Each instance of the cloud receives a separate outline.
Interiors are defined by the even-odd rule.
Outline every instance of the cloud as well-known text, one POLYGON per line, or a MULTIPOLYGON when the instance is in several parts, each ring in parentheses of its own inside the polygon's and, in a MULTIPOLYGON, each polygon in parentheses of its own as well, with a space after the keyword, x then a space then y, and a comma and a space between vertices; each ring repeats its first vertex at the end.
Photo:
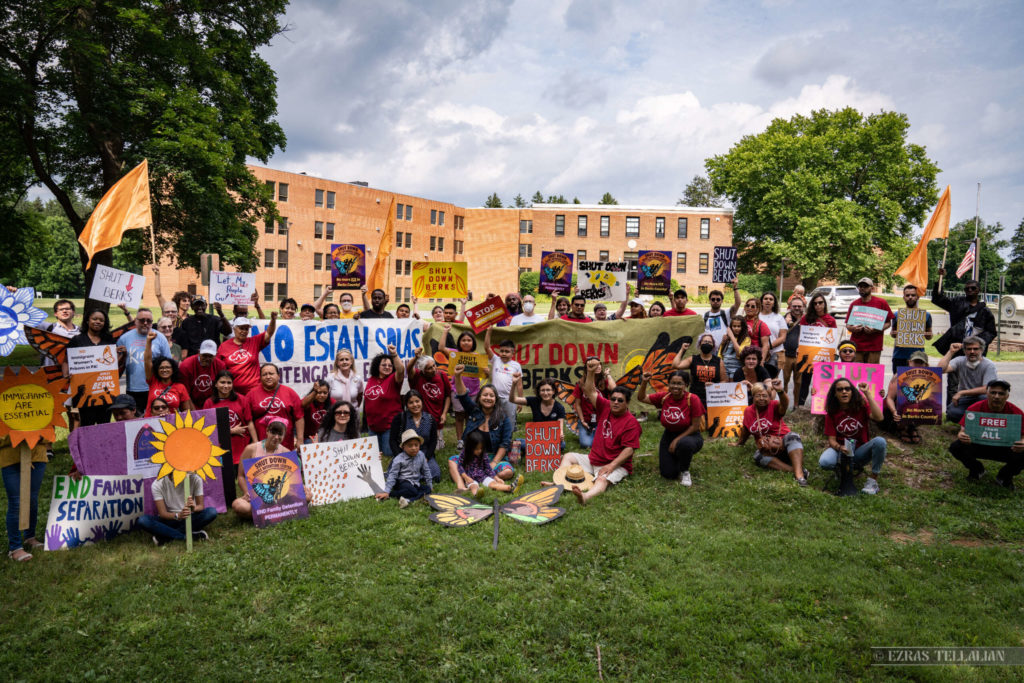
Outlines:
POLYGON ((838 47, 828 36, 800 37, 791 36, 775 43, 760 57, 754 68, 754 75, 771 85, 782 86, 797 78, 804 77, 814 74, 827 73, 843 65, 846 60, 838 47))

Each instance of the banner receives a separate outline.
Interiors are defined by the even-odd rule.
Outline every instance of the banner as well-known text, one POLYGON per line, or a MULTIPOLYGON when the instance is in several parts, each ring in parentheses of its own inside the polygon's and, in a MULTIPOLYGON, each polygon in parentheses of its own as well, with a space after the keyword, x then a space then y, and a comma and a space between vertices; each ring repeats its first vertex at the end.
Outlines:
POLYGON ((118 305, 123 304, 132 309, 138 309, 141 304, 142 294, 146 277, 99 264, 97 264, 89 298, 118 305))
POLYGON ((573 264, 573 255, 561 252, 555 252, 543 251, 541 258, 541 265, 538 292, 558 295, 567 294, 571 288, 573 264))
POLYGON ((545 472, 557 470, 561 461, 561 446, 562 436, 559 422, 526 422, 525 427, 525 439, 526 443, 525 466, 525 472, 545 472))
POLYGON ((928 313, 918 308, 911 309, 904 308, 897 310, 896 319, 896 333, 895 346, 923 349, 925 344, 924 336, 927 326, 928 313))
POLYGON ((1012 447, 1021 437, 1021 416, 1017 414, 997 414, 969 411, 965 413, 964 428, 968 436, 970 436, 972 445, 1002 447, 1012 447))
POLYGON ((712 438, 725 437, 738 437, 742 426, 744 412, 748 405, 748 388, 743 382, 714 383, 706 385, 708 433, 712 438))
POLYGON ((672 252, 668 251, 648 251, 640 250, 638 257, 637 294, 653 294, 658 295, 670 294, 672 252))
POLYGON ((825 405, 828 392, 833 382, 838 379, 849 379, 855 386, 861 382, 868 383, 876 398, 878 404, 881 408, 885 387, 885 366, 877 364, 849 363, 837 362, 814 363, 811 396, 811 414, 825 415, 825 405))
POLYGON ((254 525, 259 529, 291 519, 303 519, 309 516, 300 463, 295 451, 287 453, 267 454, 262 457, 244 459, 241 463, 250 500, 254 525))
POLYGON ((941 425, 943 412, 943 372, 941 368, 921 367, 897 368, 896 383, 896 401, 897 411, 903 420, 922 425, 941 425))
POLYGON ((478 305, 466 310, 466 319, 475 333, 479 334, 488 328, 510 317, 502 297, 495 295, 478 305))
POLYGON ((624 261, 607 262, 597 261, 580 261, 578 265, 577 288, 577 295, 581 296, 590 301, 621 301, 625 299, 627 289, 628 263, 624 261))
POLYGON ((372 436, 337 442, 308 444, 299 447, 311 505, 321 505, 360 498, 367 498, 384 491, 385 480, 377 438, 372 436))
POLYGON ((456 366, 462 364, 464 367, 464 376, 473 377, 483 379, 489 376, 489 360, 487 356, 479 353, 461 352, 449 351, 448 372, 456 366))
POLYGON ((467 262, 422 262, 414 261, 412 266, 413 288, 413 296, 421 299, 430 298, 445 298, 456 299, 467 298, 467 262))
POLYGON ((812 363, 823 362, 832 362, 835 358, 835 354, 841 335, 837 328, 809 326, 803 325, 800 329, 797 353, 797 370, 801 372, 811 368, 812 363))
POLYGON ((360 289, 366 282, 366 265, 365 244, 331 244, 331 285, 333 290, 360 289))
POLYGON ((849 326, 861 325, 876 330, 882 330, 889 314, 883 310, 867 306, 859 305, 854 305, 849 312, 846 323, 849 326))
POLYGON ((77 481, 69 476, 57 475, 53 481, 53 490, 46 528, 45 550, 54 550, 77 547, 89 543, 96 543, 133 530, 144 510, 144 481, 143 477, 121 476, 83 476, 77 481))
POLYGON ((738 253, 736 247, 721 247, 715 246, 713 254, 713 262, 712 283, 731 283, 737 276, 738 253))
POLYGON ((120 392, 116 347, 112 344, 103 346, 68 348, 67 353, 68 370, 70 375, 69 391, 73 405, 80 408, 109 405, 120 392))
POLYGON ((239 305, 250 305, 252 296, 255 292, 255 273, 236 273, 216 271, 210 271, 209 304, 219 303, 226 306, 239 305))

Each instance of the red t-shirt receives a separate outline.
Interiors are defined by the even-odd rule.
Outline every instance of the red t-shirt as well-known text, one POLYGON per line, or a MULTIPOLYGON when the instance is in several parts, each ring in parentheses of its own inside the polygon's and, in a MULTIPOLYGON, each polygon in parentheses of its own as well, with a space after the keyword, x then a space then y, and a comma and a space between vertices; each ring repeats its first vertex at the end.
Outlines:
POLYGON ((753 320, 745 320, 752 345, 760 348, 763 337, 772 338, 770 327, 758 318, 753 320))
POLYGON ((157 378, 153 378, 149 384, 149 391, 145 416, 151 416, 150 408, 155 398, 160 397, 167 403, 172 412, 178 412, 183 409, 184 403, 190 400, 188 392, 184 385, 180 383, 173 383, 167 386, 157 378))
MULTIPOLYGON (((610 463, 627 447, 635 449, 639 447, 641 431, 640 425, 636 418, 628 411, 617 417, 612 415, 610 409, 611 403, 602 396, 598 395, 596 405, 598 420, 593 444, 589 456, 590 463, 597 468, 610 463)), ((632 473, 633 464, 631 456, 621 464, 628 472, 632 473)))
MULTIPOLYGON (((248 401, 245 397, 240 396, 234 400, 222 400, 216 403, 212 397, 207 399, 203 405, 203 409, 214 409, 223 407, 228 409, 230 427, 245 426, 252 418, 248 401)), ((247 432, 241 435, 231 434, 231 451, 234 464, 239 464, 242 451, 250 442, 250 438, 247 432)))
POLYGON ((294 431, 295 425, 299 419, 304 417, 304 411, 300 398, 296 392, 287 386, 280 385, 276 392, 266 390, 260 383, 245 395, 258 437, 265 440, 267 426, 271 418, 277 417, 285 419, 288 423, 282 445, 290 451, 294 449, 294 431))
POLYGON ((1024 438, 1024 412, 1019 407, 1009 402, 1005 404, 1003 410, 998 413, 990 409, 987 399, 983 399, 970 405, 966 410, 964 416, 961 418, 960 425, 965 426, 966 412, 980 412, 998 414, 1011 414, 1022 415, 1021 426, 1021 438, 1024 438))
POLYGON ((319 404, 314 401, 305 407, 304 412, 304 438, 312 438, 318 434, 325 418, 328 410, 334 402, 329 397, 325 403, 319 404))
MULTIPOLYGON (((868 329, 867 331, 851 333, 851 339, 857 346, 857 352, 873 352, 883 350, 883 330, 868 329)), ((854 306, 861 306, 884 310, 886 314, 886 321, 892 321, 895 317, 890 307, 886 301, 879 297, 872 296, 866 304, 860 298, 853 302, 847 312, 847 319, 854 306)))
POLYGON ((698 396, 689 391, 680 399, 676 399, 668 392, 659 392, 647 396, 648 400, 655 406, 660 408, 660 421, 667 431, 675 433, 680 433, 685 431, 691 426, 692 422, 705 414, 705 409, 698 396))
MULTIPOLYGON (((583 396, 582 381, 574 386, 572 394, 574 398, 574 405, 580 405, 583 422, 587 429, 591 429, 592 418, 596 413, 595 409, 591 403, 583 396)), ((599 394, 607 399, 608 390, 599 390, 599 394)), ((597 378, 602 385, 607 384, 603 375, 597 378)))
POLYGON ((766 409, 759 411, 756 405, 750 405, 744 410, 743 425, 755 438, 769 435, 784 436, 791 431, 781 417, 780 410, 780 403, 776 400, 772 400, 766 409))
POLYGON ((248 337, 240 347, 232 337, 219 346, 216 358, 220 360, 229 371, 234 379, 234 388, 237 394, 246 394, 260 383, 259 353, 269 342, 264 332, 260 334, 248 337))
POLYGON ((564 315, 559 318, 562 320, 573 322, 582 323, 590 323, 595 321, 588 316, 581 318, 573 318, 568 315, 564 315))
POLYGON ((825 314, 821 316, 813 323, 808 322, 806 315, 801 318, 798 325, 803 326, 836 328, 837 324, 834 318, 829 314, 825 314))
POLYGON ((210 365, 204 367, 199 362, 200 355, 196 354, 188 357, 180 363, 179 369, 183 379, 183 383, 188 391, 194 406, 203 406, 207 399, 211 398, 214 390, 213 386, 216 375, 226 368, 224 364, 215 356, 212 360, 210 365))
POLYGON ((440 417, 444 408, 446 398, 451 395, 450 380, 444 371, 438 369, 433 377, 428 379, 423 373, 417 370, 413 371, 410 384, 423 398, 425 412, 431 415, 440 428, 440 417))
POLYGON ((697 313, 691 309, 687 308, 682 312, 678 312, 674 307, 670 307, 663 315, 663 317, 674 317, 690 315, 697 315, 697 313))
POLYGON ((859 412, 851 413, 840 409, 835 415, 825 414, 824 433, 826 437, 831 436, 841 440, 849 438, 856 440, 858 446, 866 443, 869 439, 868 423, 869 415, 866 405, 859 412))
POLYGON ((383 379, 370 377, 366 381, 364 393, 364 412, 369 429, 375 432, 383 432, 390 429, 391 423, 395 416, 402 411, 400 388, 396 383, 394 372, 383 379))

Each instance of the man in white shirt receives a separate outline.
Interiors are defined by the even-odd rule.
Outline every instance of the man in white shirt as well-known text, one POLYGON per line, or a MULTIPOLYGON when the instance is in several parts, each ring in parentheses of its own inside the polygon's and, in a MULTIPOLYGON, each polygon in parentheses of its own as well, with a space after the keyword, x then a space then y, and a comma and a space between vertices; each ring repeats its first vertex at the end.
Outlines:
POLYGON ((543 315, 537 315, 535 311, 535 298, 531 295, 527 295, 523 297, 522 307, 524 311, 516 315, 511 318, 509 325, 514 326, 528 325, 542 322, 548 319, 543 315))
POLYGON ((173 474, 153 480, 151 487, 152 495, 157 515, 141 515, 138 526, 152 535, 154 544, 160 546, 172 540, 185 540, 186 521, 191 515, 192 521, 192 534, 194 540, 207 540, 209 535, 202 529, 217 517, 217 510, 212 507, 204 507, 203 480, 194 473, 188 473, 191 496, 186 497, 184 493, 184 480, 176 487, 173 483, 173 474))

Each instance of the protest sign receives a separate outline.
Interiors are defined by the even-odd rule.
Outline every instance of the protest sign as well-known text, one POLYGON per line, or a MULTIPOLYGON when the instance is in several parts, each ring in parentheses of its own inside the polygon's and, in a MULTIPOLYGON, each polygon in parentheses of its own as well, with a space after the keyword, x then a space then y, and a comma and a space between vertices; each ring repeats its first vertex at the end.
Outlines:
POLYGON ((267 454, 261 457, 244 459, 241 463, 252 509, 252 516, 255 527, 261 528, 291 519, 300 519, 307 518, 309 513, 298 454, 294 452, 267 454))
POLYGON ((943 372, 941 368, 919 367, 897 368, 896 383, 896 401, 897 411, 902 419, 915 424, 928 425, 941 425, 943 410, 943 372))
POLYGON ((526 443, 525 466, 525 472, 544 472, 557 470, 561 460, 561 446, 562 436, 559 422, 526 422, 525 427, 525 439, 526 443))
POLYGON ((450 298, 454 299, 467 298, 467 262, 422 262, 414 261, 412 265, 413 291, 413 296, 420 298, 450 298))
POLYGON ((210 271, 209 300, 211 304, 218 303, 226 306, 231 305, 250 305, 252 296, 255 292, 255 273, 237 273, 217 271, 210 271))
POLYGON ((103 265, 97 264, 95 274, 89 295, 91 299, 107 302, 117 305, 123 304, 132 309, 138 309, 141 304, 142 294, 146 278, 142 276, 103 265))
POLYGON ((541 265, 538 289, 539 293, 546 293, 558 295, 570 292, 573 266, 573 255, 561 252, 555 252, 543 251, 541 258, 541 265))
POLYGON ((43 368, 31 373, 23 366, 18 373, 11 367, 0 369, 0 437, 10 435, 12 447, 24 442, 28 448, 33 448, 39 440, 56 441, 55 427, 67 427, 63 415, 68 395, 62 392, 63 377, 50 382, 43 368))
POLYGON ((448 373, 450 373, 454 367, 460 364, 464 366, 463 376, 480 378, 482 379, 488 377, 489 361, 486 355, 477 353, 449 351, 448 373))
POLYGON ((737 276, 737 268, 738 256, 736 247, 721 247, 715 246, 713 253, 713 262, 712 283, 731 283, 737 276))
POLYGON ((812 414, 824 415, 826 398, 829 390, 835 380, 843 378, 850 380, 855 386, 862 381, 868 383, 876 399, 877 403, 881 408, 883 398, 882 393, 885 388, 885 366, 878 364, 848 363, 835 362, 820 362, 814 364, 814 368, 812 380, 811 410, 812 414))
POLYGON ((707 384, 705 388, 707 404, 708 433, 714 438, 739 436, 742 425, 744 412, 748 404, 748 388, 743 382, 728 382, 707 384))
POLYGON ((1021 440, 1021 416, 1017 414, 991 413, 967 411, 965 415, 964 428, 968 436, 970 436, 972 445, 1002 447, 1012 447, 1016 441, 1021 440))
POLYGON ((626 261, 605 262, 599 261, 580 261, 578 265, 577 288, 577 295, 581 296, 590 301, 620 301, 626 298, 627 287, 628 265, 626 261))
POLYGON ((672 252, 668 251, 648 251, 640 250, 638 256, 637 293, 642 294, 670 294, 672 252))
POLYGON ((897 334, 895 342, 895 347, 914 348, 920 349, 924 347, 925 341, 924 335, 927 328, 928 313, 918 308, 911 309, 903 308, 896 313, 896 326, 897 334))
POLYGON ((835 357, 835 352, 841 337, 837 328, 819 327, 803 325, 800 329, 797 352, 797 370, 801 372, 812 369, 812 364, 819 362, 832 362, 835 357))
POLYGON ((503 300, 500 296, 496 295, 478 305, 466 310, 466 319, 475 333, 479 334, 488 328, 510 317, 503 300))
POLYGON ((69 390, 73 405, 80 408, 110 405, 119 392, 118 362, 115 345, 103 345, 105 346, 67 348, 68 369, 70 376, 69 390))
POLYGON ((144 478, 133 476, 83 476, 77 480, 65 475, 54 476, 52 497, 46 526, 45 550, 54 550, 77 547, 82 545, 111 539, 118 535, 133 530, 144 510, 144 478))
POLYGON ((331 244, 331 274, 332 290, 360 289, 365 283, 366 273, 366 263, 365 248, 364 244, 331 244))
POLYGON ((20 288, 9 291, 5 285, 0 284, 0 357, 9 356, 17 345, 30 343, 25 333, 27 328, 35 328, 45 322, 48 313, 34 306, 35 290, 31 287, 20 288))
POLYGON ((882 330, 889 314, 883 310, 867 306, 857 305, 853 305, 848 313, 846 324, 849 326, 862 326, 876 330, 882 330))
POLYGON ((385 480, 377 438, 372 436, 337 442, 308 444, 300 447, 310 505, 320 505, 360 498, 367 498, 384 491, 385 480))

